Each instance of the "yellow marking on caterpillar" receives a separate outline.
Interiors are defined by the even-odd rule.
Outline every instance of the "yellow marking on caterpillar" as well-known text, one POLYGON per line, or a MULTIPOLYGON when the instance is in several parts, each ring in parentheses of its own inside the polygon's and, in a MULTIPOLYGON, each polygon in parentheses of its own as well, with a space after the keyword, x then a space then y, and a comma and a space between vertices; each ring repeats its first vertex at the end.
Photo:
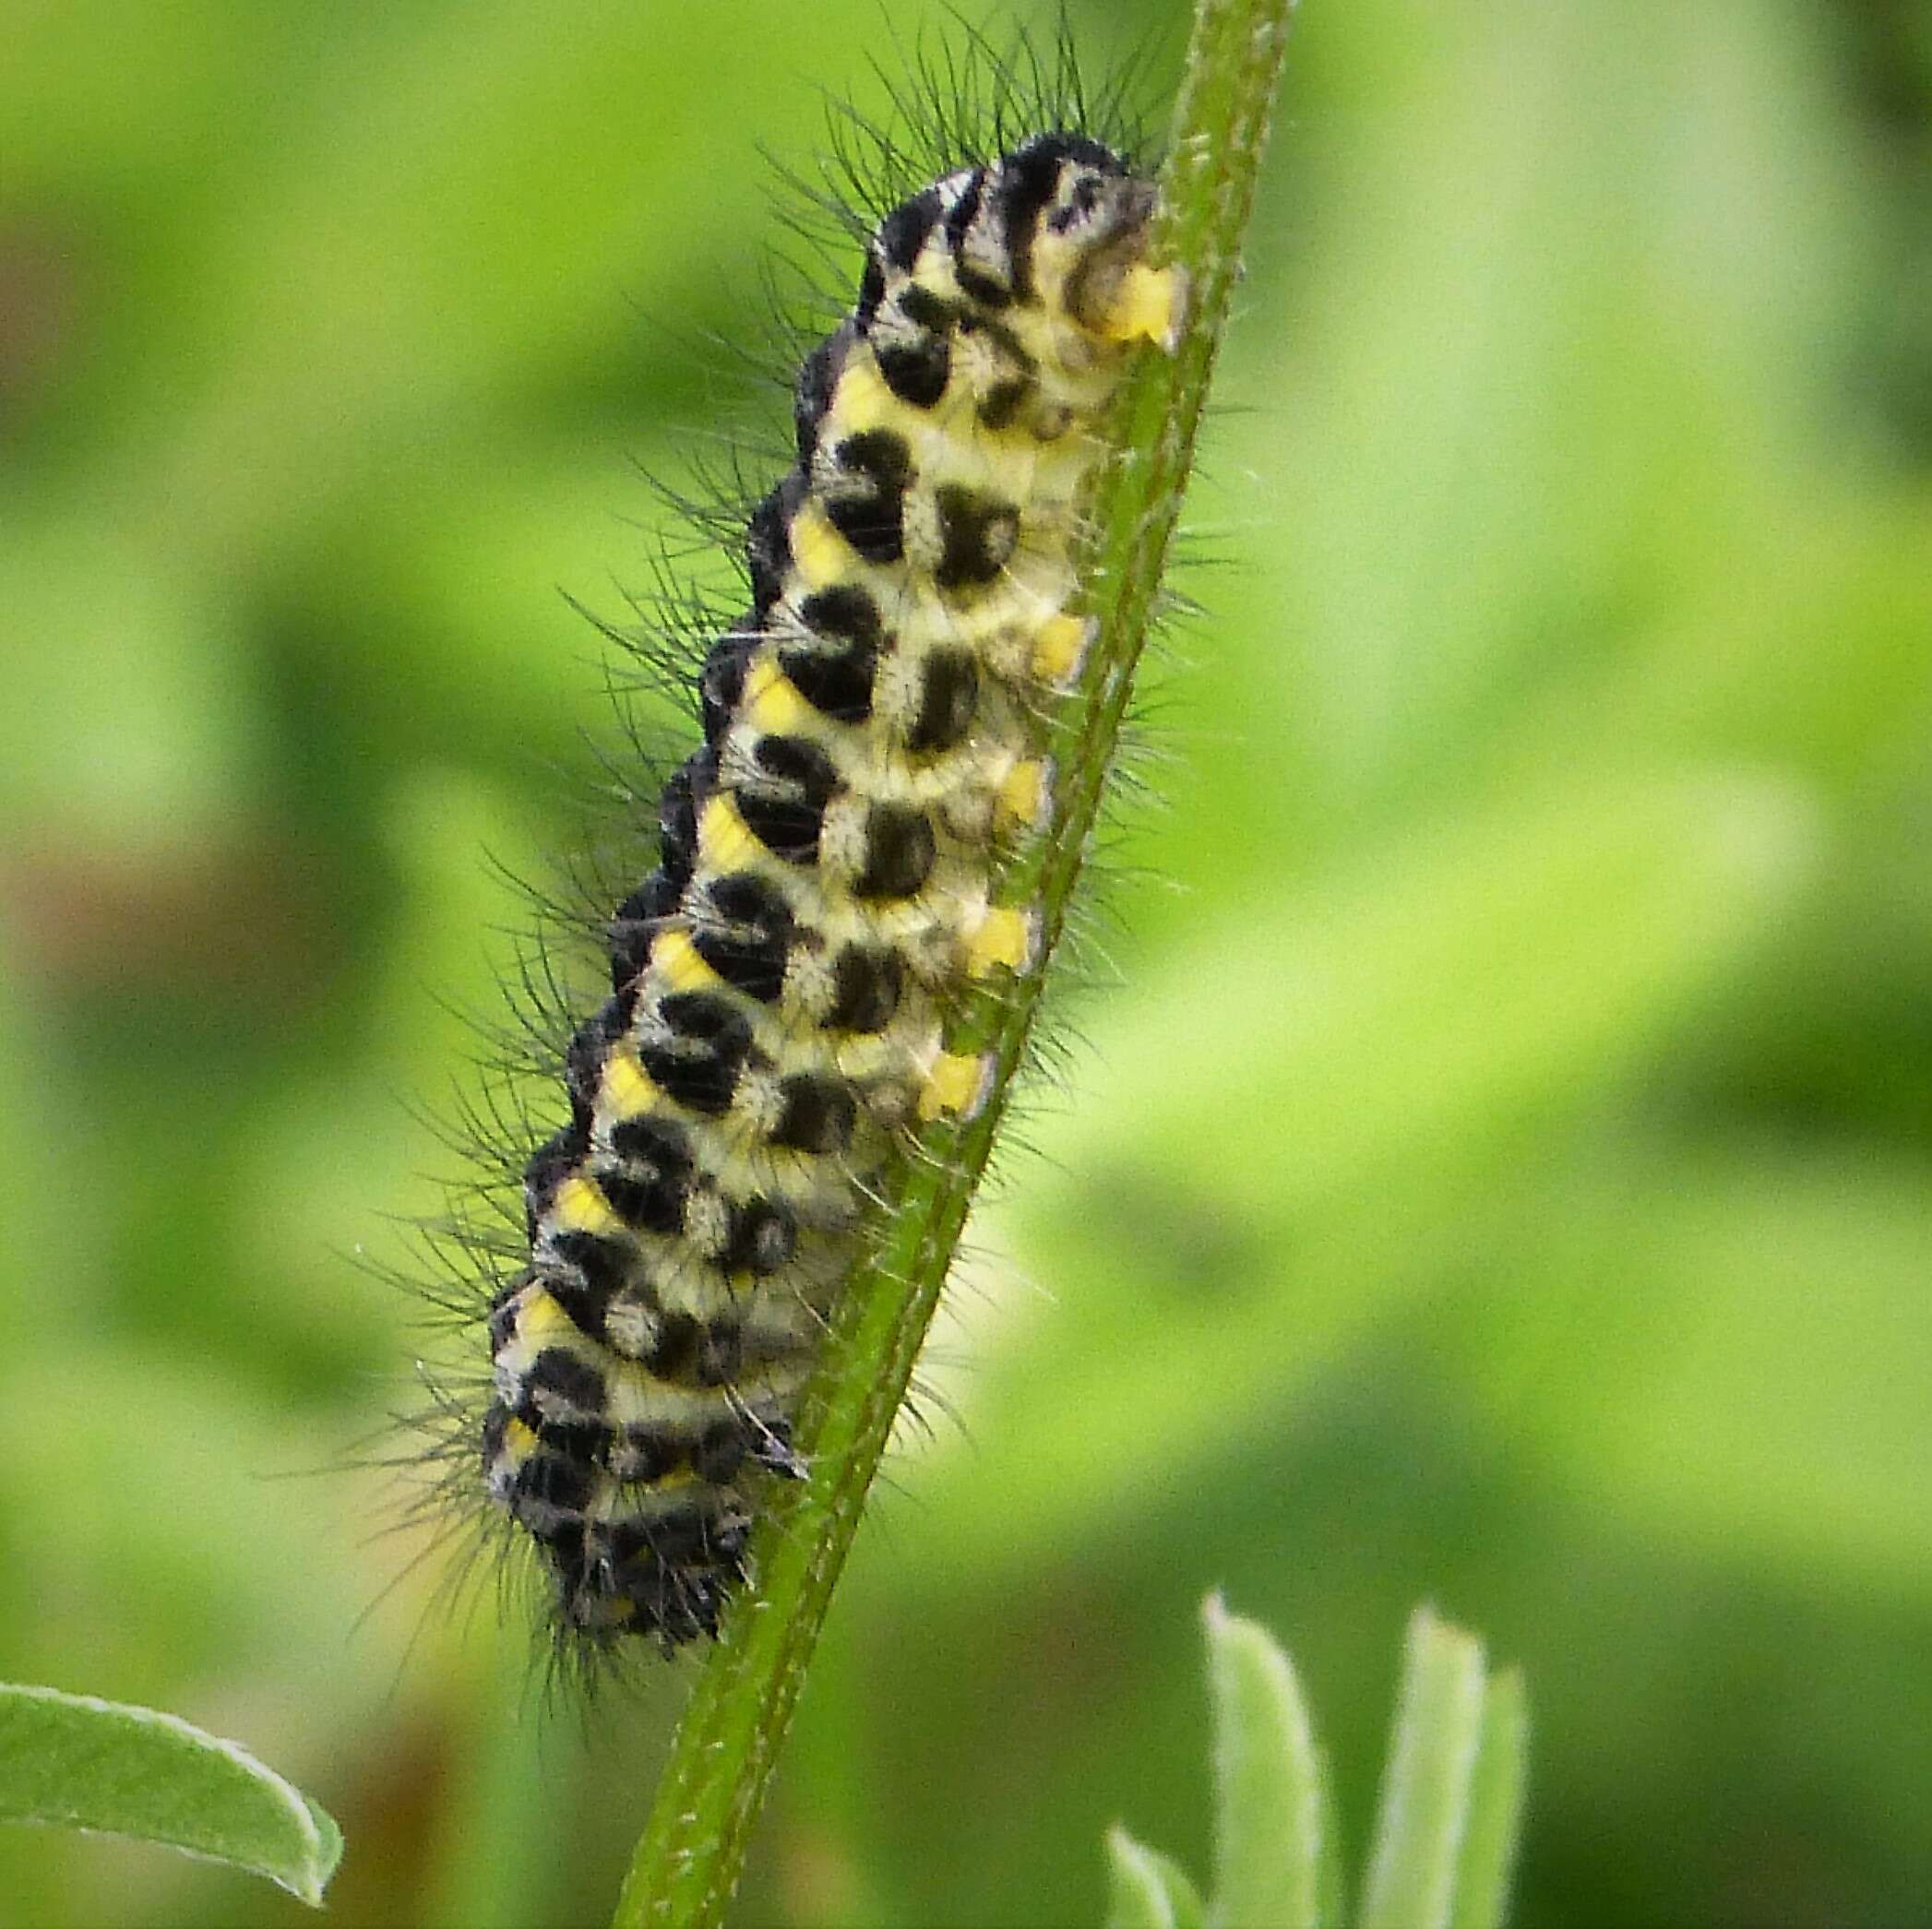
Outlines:
POLYGON ((581 1174, 573 1174, 559 1185, 551 1208, 551 1219, 563 1231, 578 1231, 602 1237, 622 1237, 626 1229, 594 1183, 581 1174))
POLYGON ((512 1417, 506 1423, 503 1438, 504 1450, 519 1468, 535 1451, 539 1443, 536 1432, 521 1420, 512 1417))
POLYGON ((601 1083, 601 1105, 614 1120, 620 1121, 635 1118, 660 1108, 663 1097, 655 1084, 643 1070, 632 1051, 619 1048, 609 1054, 603 1068, 601 1083))
POLYGON ((519 1305, 515 1329, 517 1339, 537 1350, 545 1340, 578 1338, 578 1330, 558 1303, 545 1291, 540 1289, 529 1292, 519 1305))
POLYGON ((967 969, 970 976, 980 979, 1001 966, 1020 972, 1031 962, 1038 934, 1033 912, 1017 908, 988 908, 968 944, 967 969))
POLYGON ((907 431, 924 426, 917 411, 895 395, 881 375, 869 351, 862 353, 855 351, 847 357, 821 428, 821 439, 830 441, 884 426, 907 431))
MULTIPOLYGON (((650 966, 663 978, 667 989, 674 993, 708 989, 722 982, 719 975, 697 949, 688 934, 682 930, 664 930, 654 939, 650 952, 650 966)), ((637 1076, 644 1078, 640 1068, 637 1076)))
POLYGON ((1187 285, 1186 274, 1176 268, 1154 268, 1138 262, 1126 272, 1115 300, 1095 332, 1108 339, 1126 343, 1147 339, 1171 352, 1177 344, 1186 305, 1187 285))
POLYGON ((1030 758, 1016 761, 1002 780, 997 792, 996 810, 1007 826, 1020 829, 1032 829, 1044 822, 1050 801, 1049 760, 1030 758))
POLYGON ((794 568, 809 590, 820 589, 838 582, 849 568, 853 554, 817 501, 809 498, 800 508, 789 526, 788 536, 794 568))
POLYGON ((926 1075, 918 1101, 919 1117, 929 1122, 945 1115, 970 1117, 976 1113, 984 1101, 990 1084, 994 1061, 991 1054, 962 1054, 942 1052, 937 1054, 926 1075))
POLYGON ((1091 619, 1064 614, 1049 617, 1038 627, 1032 651, 1032 665, 1035 674, 1047 683, 1057 685, 1069 682, 1077 673, 1091 643, 1095 626, 1091 619))
POLYGON ((747 827, 730 792, 718 792, 707 800, 699 818, 698 834, 700 862, 707 870, 727 871, 740 868, 763 854, 764 848, 747 827))
POLYGON ((680 1464, 667 1469, 654 1476, 627 1484, 634 1489, 655 1493, 669 1493, 699 1483, 696 1471, 687 1464, 680 1464))
POLYGON ((757 731, 778 734, 810 732, 820 717, 771 658, 761 653, 747 669, 742 697, 742 714, 757 731))

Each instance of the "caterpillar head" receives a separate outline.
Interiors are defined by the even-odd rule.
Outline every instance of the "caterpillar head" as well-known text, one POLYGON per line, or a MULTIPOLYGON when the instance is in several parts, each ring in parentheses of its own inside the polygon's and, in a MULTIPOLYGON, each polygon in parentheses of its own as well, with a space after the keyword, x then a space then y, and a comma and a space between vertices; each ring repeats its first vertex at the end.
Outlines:
POLYGON ((1018 241, 1026 212, 1033 214, 1027 265, 1034 299, 1101 339, 1123 342, 1145 339, 1169 344, 1177 326, 1182 285, 1176 274, 1150 268, 1145 261, 1159 198, 1153 182, 1136 174, 1111 149, 1085 137, 1058 134, 1036 137, 1000 162, 1001 196, 1008 208, 1008 230, 1018 241))

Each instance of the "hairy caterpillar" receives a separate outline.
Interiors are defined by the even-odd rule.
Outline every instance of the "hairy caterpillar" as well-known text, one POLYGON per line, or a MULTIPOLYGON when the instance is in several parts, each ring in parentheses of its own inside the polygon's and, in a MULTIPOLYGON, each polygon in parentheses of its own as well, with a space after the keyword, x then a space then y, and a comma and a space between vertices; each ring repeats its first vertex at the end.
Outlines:
POLYGON ((643 1635, 670 1647, 715 1631, 729 1590, 742 1579, 760 1483, 799 1473, 792 1420, 829 1309, 853 1263, 875 1178, 905 1126, 978 1103, 986 1067, 946 1049, 947 1015, 968 984, 1036 965, 1037 915, 999 897, 1005 858, 1045 820, 1053 775, 1044 754, 1047 706, 1076 673, 1089 627, 1079 613, 1080 505, 1106 448, 1103 422, 1131 355, 1175 329, 1180 278, 1147 260, 1155 189, 1115 147, 1062 122, 958 165, 882 213, 870 231, 855 305, 805 358, 793 389, 794 462, 750 513, 742 548, 751 607, 707 649, 698 678, 705 743, 668 778, 659 809, 659 863, 608 921, 611 996, 570 1038, 563 1070, 570 1117, 530 1156, 523 1173, 524 1249, 487 1309, 490 1397, 483 1416, 457 1402, 451 1459, 542 1555, 560 1636, 595 1648, 643 1635))

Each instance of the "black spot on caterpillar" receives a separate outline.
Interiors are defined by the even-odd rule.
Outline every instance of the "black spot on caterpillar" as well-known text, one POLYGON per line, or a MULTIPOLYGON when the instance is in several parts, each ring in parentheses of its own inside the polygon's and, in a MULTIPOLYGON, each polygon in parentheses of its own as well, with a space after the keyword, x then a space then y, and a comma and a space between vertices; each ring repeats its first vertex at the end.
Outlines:
MULTIPOLYGON (((493 1520, 540 1557, 558 1637, 569 1652, 603 1651, 641 1636, 669 1648, 716 1632, 769 1482, 799 1477, 794 1411, 829 1314, 853 1265, 877 1177, 907 1127, 978 1103, 987 1068, 947 1050, 948 1018, 970 985, 1036 966, 1037 914, 999 893, 1013 843, 1038 828, 1049 792, 1044 717, 1081 658, 1080 506, 1107 449, 1103 423, 1132 356, 1173 333, 1178 277, 1147 259, 1157 195, 1128 149, 1085 126, 1067 66, 1044 88, 1032 67, 1035 132, 1011 132, 1003 98, 979 141, 936 112, 932 179, 869 201, 851 306, 805 356, 792 387, 794 460, 744 516, 740 553, 749 606, 702 641, 694 681, 703 742, 664 781, 656 812, 656 863, 604 923, 611 996, 570 1031, 558 1071, 568 1116, 521 1154, 519 1237, 471 1244, 489 1270, 486 1399, 478 1407, 455 1386, 437 1395, 438 1451, 453 1489, 481 1490, 493 1520)), ((846 149, 835 178, 864 187, 846 149)))

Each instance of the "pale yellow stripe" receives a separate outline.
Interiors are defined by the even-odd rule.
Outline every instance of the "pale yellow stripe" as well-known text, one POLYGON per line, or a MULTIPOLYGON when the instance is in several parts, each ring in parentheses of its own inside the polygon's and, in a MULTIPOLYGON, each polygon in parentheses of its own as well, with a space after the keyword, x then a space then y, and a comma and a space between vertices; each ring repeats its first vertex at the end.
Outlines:
POLYGON ((755 862, 764 850, 745 824, 730 792, 719 791, 707 800, 699 819, 699 856, 706 870, 731 871, 755 862))
POLYGON ((919 1116, 928 1121, 948 1114, 962 1114, 975 1109, 984 1093, 991 1054, 962 1054, 941 1052, 928 1072, 919 1098, 919 1116))
POLYGON ((549 1212, 552 1222, 563 1231, 578 1231, 602 1237, 622 1236, 626 1229, 593 1182, 581 1174, 573 1174, 559 1186, 549 1212))
POLYGON ((808 732, 823 720, 773 661, 762 654, 749 666, 744 689, 741 713, 759 732, 781 734, 808 732))
POLYGON ((1174 268, 1157 269, 1141 263, 1134 265, 1123 279, 1117 297, 1095 331, 1105 339, 1125 342, 1148 339, 1170 350, 1176 344, 1186 304, 1187 281, 1184 273, 1174 268))
POLYGON ((1030 911, 1014 908, 992 908, 987 911, 968 945, 968 970, 971 977, 982 977, 1001 967, 1020 971, 1031 961, 1034 940, 1034 917, 1030 911))
MULTIPOLYGON (((678 929, 661 932, 653 942, 650 954, 650 966, 662 978, 666 990, 675 993, 712 988, 723 981, 699 953, 686 932, 678 929)), ((637 1076, 641 1079, 644 1076, 640 1069, 637 1076)))
POLYGON ((806 500, 789 526, 788 534, 794 567, 809 591, 820 589, 838 582, 852 566, 853 553, 815 500, 806 500))
POLYGON ((663 1096, 629 1050, 615 1050, 607 1058, 601 1084, 601 1106, 606 1115, 617 1121, 636 1118, 660 1108, 663 1096))
POLYGON ((1048 618, 1037 628, 1032 658, 1034 673, 1048 684, 1060 685, 1071 679, 1087 653, 1092 626, 1088 619, 1061 613, 1048 618))

